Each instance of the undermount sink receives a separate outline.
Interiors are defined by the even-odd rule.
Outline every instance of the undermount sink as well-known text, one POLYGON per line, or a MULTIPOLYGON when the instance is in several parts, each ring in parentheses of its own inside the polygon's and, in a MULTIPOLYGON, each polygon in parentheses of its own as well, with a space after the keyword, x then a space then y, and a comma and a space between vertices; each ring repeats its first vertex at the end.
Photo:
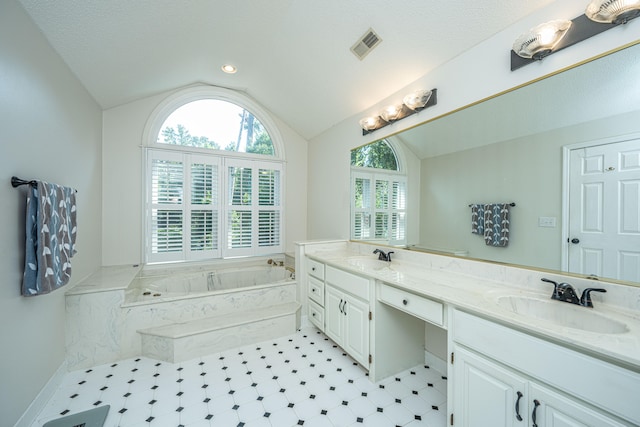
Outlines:
POLYGON ((558 326, 596 333, 611 334, 618 334, 628 332, 628 327, 622 322, 605 316, 593 311, 593 309, 558 301, 531 296, 510 296, 499 296, 496 300, 499 306, 520 315, 550 322, 558 326))
POLYGON ((389 262, 379 260, 370 258, 347 258, 346 260, 348 264, 357 267, 364 269, 377 270, 381 270, 389 267, 389 262))

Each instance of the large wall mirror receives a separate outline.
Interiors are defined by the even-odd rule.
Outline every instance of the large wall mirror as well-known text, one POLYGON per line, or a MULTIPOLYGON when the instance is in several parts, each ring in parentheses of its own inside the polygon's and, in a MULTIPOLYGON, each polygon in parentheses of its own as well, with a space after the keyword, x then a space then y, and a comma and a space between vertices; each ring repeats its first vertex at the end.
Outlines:
POLYGON ((437 250, 478 259, 605 278, 640 286, 640 78, 640 43, 608 55, 386 138, 407 157, 407 180, 408 186, 406 244, 410 247, 437 250), (487 245, 482 237, 471 233, 471 204, 515 203, 510 210, 509 243, 505 248, 487 245))

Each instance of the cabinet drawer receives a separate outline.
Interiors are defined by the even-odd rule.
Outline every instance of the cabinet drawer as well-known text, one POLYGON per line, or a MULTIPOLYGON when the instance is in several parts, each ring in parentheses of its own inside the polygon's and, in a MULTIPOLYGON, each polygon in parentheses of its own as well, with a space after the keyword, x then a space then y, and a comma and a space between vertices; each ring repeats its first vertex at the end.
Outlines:
POLYGON ((379 300, 398 309, 441 327, 444 323, 444 315, 443 304, 390 286, 382 284, 380 288, 379 300))
POLYGON ((307 264, 308 274, 309 274, 321 280, 324 280, 325 275, 324 264, 314 260, 307 258, 307 264))
POLYGON ((366 278, 329 266, 326 269, 326 282, 338 288, 362 299, 367 303, 369 300, 369 292, 370 280, 366 278))
POLYGON ((315 326, 324 331, 324 309, 314 302, 313 301, 309 301, 308 309, 309 313, 309 319, 315 326))
POLYGON ((308 279, 308 297, 317 303, 321 306, 324 306, 324 283, 310 276, 308 279))

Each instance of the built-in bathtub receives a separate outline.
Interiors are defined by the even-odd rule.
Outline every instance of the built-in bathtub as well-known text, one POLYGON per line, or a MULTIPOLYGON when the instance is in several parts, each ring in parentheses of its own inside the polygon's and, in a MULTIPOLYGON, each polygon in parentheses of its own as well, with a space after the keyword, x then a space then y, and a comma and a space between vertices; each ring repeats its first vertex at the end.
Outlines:
POLYGON ((295 279, 293 269, 288 267, 266 265, 268 266, 254 266, 240 267, 194 272, 171 272, 159 275, 141 274, 132 281, 127 292, 126 302, 130 304, 141 303, 151 303, 186 298, 202 297, 209 294, 213 295, 248 291, 253 288, 260 289, 266 287, 276 287, 293 283, 295 279))
MULTIPOLYGON (((217 318, 234 323, 235 330, 229 329, 220 332, 221 338, 207 338, 208 343, 218 340, 222 347, 231 347, 245 344, 247 339, 272 334, 284 335, 295 332, 300 323, 298 290, 292 269, 282 267, 280 258, 267 265, 268 258, 249 258, 244 260, 226 260, 215 263, 202 263, 179 266, 151 266, 115 269, 113 274, 120 276, 133 273, 126 286, 108 287, 83 286, 67 294, 68 327, 67 342, 67 362, 71 370, 124 359, 145 354, 142 341, 162 329, 185 326, 192 336, 201 321, 204 329, 212 330, 212 319, 217 318), (241 323, 252 316, 242 313, 250 313, 255 317, 264 312, 262 325, 241 323), (278 314, 287 310, 286 316, 278 314)), ((113 268, 105 268, 101 275, 100 283, 108 282, 107 276, 113 268)), ((174 335, 183 339, 187 333, 178 332, 174 335)), ((196 356, 197 349, 183 357, 196 356)))

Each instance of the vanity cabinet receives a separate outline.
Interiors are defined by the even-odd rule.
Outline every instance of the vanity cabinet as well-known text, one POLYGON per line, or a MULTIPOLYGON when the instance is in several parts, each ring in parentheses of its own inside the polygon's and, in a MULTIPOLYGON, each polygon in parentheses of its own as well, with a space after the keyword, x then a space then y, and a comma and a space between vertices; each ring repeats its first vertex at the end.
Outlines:
POLYGON ((371 287, 370 280, 332 267, 327 265, 325 279, 325 333, 359 363, 366 367, 369 367, 369 294, 371 287))
POLYGON ((570 426, 601 427, 617 427, 638 425, 640 414, 630 395, 640 390, 640 375, 611 364, 595 359, 475 316, 454 310, 453 347, 452 361, 453 399, 452 406, 455 426, 509 426, 566 427, 570 426))
POLYGON ((502 366, 481 355, 457 346, 455 350, 456 357, 453 377, 454 381, 455 426, 515 426, 562 427, 574 426, 605 427, 619 427, 631 425, 621 423, 591 408, 528 378, 517 371, 502 366))
POLYGON ((324 293, 325 285, 324 281, 325 267, 323 263, 307 258, 307 284, 308 306, 308 312, 309 320, 319 329, 324 332, 325 328, 324 310, 325 302, 325 297, 324 293))

